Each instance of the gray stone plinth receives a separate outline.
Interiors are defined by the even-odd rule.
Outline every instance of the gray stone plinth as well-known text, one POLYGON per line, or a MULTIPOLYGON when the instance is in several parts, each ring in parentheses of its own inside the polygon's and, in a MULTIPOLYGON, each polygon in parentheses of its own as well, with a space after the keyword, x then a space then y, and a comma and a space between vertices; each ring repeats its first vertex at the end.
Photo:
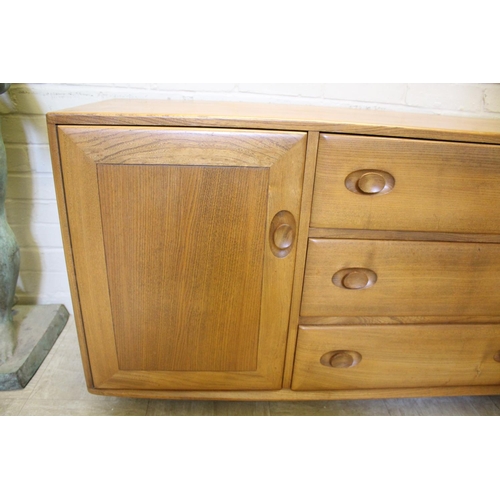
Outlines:
POLYGON ((0 391, 20 390, 24 388, 36 372, 54 344, 67 322, 69 314, 64 305, 37 305, 35 306, 15 306, 13 310, 17 341, 13 356, 0 366, 0 391))

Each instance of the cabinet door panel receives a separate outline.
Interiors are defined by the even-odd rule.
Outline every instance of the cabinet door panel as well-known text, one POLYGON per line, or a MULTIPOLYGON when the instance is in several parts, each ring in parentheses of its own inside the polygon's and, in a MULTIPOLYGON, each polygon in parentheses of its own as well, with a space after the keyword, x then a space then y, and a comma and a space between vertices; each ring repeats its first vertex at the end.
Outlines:
POLYGON ((262 257, 265 240, 268 169, 249 168, 132 166, 99 166, 98 173, 104 237, 113 320, 120 368, 126 370, 252 371, 257 369, 257 356, 262 278, 262 257))
POLYGON ((245 389, 278 389, 281 385, 295 256, 294 250, 283 259, 272 254, 268 240, 271 222, 278 212, 286 210, 298 221, 305 151, 306 134, 296 133, 152 128, 83 127, 58 127, 67 207, 79 297, 94 385, 99 388, 204 390, 245 389))

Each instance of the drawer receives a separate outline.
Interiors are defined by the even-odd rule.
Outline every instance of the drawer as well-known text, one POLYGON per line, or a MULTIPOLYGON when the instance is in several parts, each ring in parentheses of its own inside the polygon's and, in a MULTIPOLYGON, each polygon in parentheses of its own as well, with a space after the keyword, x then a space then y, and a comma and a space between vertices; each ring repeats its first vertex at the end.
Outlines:
POLYGON ((413 325, 409 326, 329 327, 300 327, 292 386, 292 390, 335 390, 381 388, 403 388, 455 386, 492 385, 500 384, 500 325, 477 325, 473 326, 455 325, 413 325))
POLYGON ((360 240, 346 240, 310 239, 309 244, 301 309, 301 317, 340 316, 346 317, 389 316, 498 316, 500 311, 500 244, 494 244, 360 240))
POLYGON ((414 140, 323 134, 320 140, 315 187, 313 201, 311 226, 315 228, 332 228, 378 230, 394 230, 494 234, 500 233, 500 197, 498 193, 500 182, 500 147, 495 146, 420 140, 414 140))

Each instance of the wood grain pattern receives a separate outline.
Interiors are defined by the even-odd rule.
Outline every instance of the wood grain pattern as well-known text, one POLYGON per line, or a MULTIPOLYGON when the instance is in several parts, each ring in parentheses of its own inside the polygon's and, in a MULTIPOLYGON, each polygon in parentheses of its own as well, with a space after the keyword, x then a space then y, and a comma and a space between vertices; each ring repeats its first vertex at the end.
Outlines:
POLYGON ((310 228, 309 233, 310 238, 332 239, 381 240, 412 241, 460 242, 495 243, 500 243, 500 235, 474 234, 445 233, 437 232, 396 231, 340 229, 332 228, 310 228))
POLYGON ((297 134, 285 132, 276 132, 260 133, 256 131, 200 129, 168 129, 169 139, 165 140, 166 129, 154 127, 84 127, 65 126, 60 128, 73 142, 76 146, 85 150, 85 155, 96 164, 137 165, 144 164, 153 165, 254 167, 269 168, 282 158, 296 143, 297 134))
POLYGON ((492 385, 488 386, 434 387, 391 389, 368 389, 324 391, 295 391, 288 389, 273 391, 181 391, 104 389, 89 388, 89 393, 97 395, 131 398, 144 398, 155 400, 168 399, 172 400, 211 401, 331 401, 385 399, 390 398, 417 398, 475 396, 500 395, 500 385, 492 385))
POLYGON ((98 170, 103 227, 112 310, 120 370, 177 371, 256 371, 261 302, 263 253, 266 240, 266 215, 269 169, 255 168, 130 166, 100 165, 98 170))
POLYGON ((274 389, 281 387, 295 258, 295 249, 285 258, 277 259, 266 244, 273 215, 286 209, 299 221, 306 141, 306 134, 281 132, 180 131, 168 129, 154 130, 60 127, 63 172, 72 198, 68 211, 73 246, 78 257, 75 261, 85 328, 95 386, 100 388, 185 390, 274 389), (148 313, 168 315, 178 303, 169 295, 174 285, 184 303, 168 319, 168 324, 154 325, 154 321, 132 304, 137 297, 148 313), (180 279, 160 292, 160 280, 154 274, 165 277, 170 271, 180 279), (130 321, 143 319, 147 324, 137 343, 137 331, 130 321), (171 325, 181 325, 186 335, 168 332, 171 325), (128 234, 135 242, 128 242, 123 232, 126 222, 130 225, 128 234), (157 223, 165 233, 157 235, 152 227, 157 223), (243 328, 240 333, 230 334, 231 326, 243 328), (157 264, 152 257, 158 251, 163 256, 157 264), (221 341, 231 345, 217 353, 221 341), (244 294, 248 287, 249 304, 244 304, 244 294), (203 224, 214 234, 203 235, 203 224), (148 278, 153 278, 152 287, 147 288, 148 278), (130 252, 136 260, 126 262, 130 252), (172 224, 167 228, 162 216, 172 224), (256 254, 250 258, 250 247, 256 254), (174 335, 168 341, 162 336, 174 335), (176 353, 168 352, 175 345, 176 353))
POLYGON ((320 140, 317 171, 311 220, 311 226, 321 228, 345 228, 367 230, 388 230, 500 234, 500 199, 497 187, 500 180, 500 148, 493 146, 366 137, 342 136, 323 134, 320 140), (346 178, 354 172, 366 169, 384 170, 395 178, 395 185, 392 191, 384 195, 358 195, 351 192, 345 186, 346 178))
POLYGON ((59 143, 56 125, 48 123, 48 132, 50 151, 54 180, 59 218, 63 243, 66 266, 75 319, 77 325, 78 339, 87 388, 93 387, 93 381, 89 358, 87 342, 84 333, 83 320, 80 305, 80 301, 73 257, 73 251, 69 229, 66 196, 62 171, 61 161, 59 153, 59 143))
POLYGON ((500 246, 493 244, 379 241, 359 240, 329 240, 311 239, 309 244, 301 316, 437 316, 497 316, 500 309, 500 298, 498 292, 498 284, 500 280, 500 246), (375 272, 378 278, 375 285, 365 290, 345 290, 333 285, 332 278, 338 271, 347 268, 366 268, 375 272))
POLYGON ((496 325, 420 325, 416 326, 326 327, 300 327, 295 367, 292 385, 293 390, 332 390, 453 386, 500 385, 500 366, 493 358, 500 344, 500 327, 496 325), (356 351, 363 357, 360 363, 352 368, 330 368, 321 364, 320 360, 328 351, 356 351))
POLYGON ((301 325, 321 325, 325 326, 332 325, 363 325, 392 324, 396 325, 413 324, 464 324, 468 323, 473 324, 500 324, 500 316, 374 316, 370 317, 366 316, 354 316, 350 317, 340 316, 333 316, 311 317, 302 316, 299 321, 301 325))
POLYGON ((75 304, 75 310, 81 308, 83 323, 77 327, 84 327, 92 374, 93 383, 98 386, 119 370, 114 339, 107 276, 107 272, 98 195, 98 183, 95 163, 85 155, 84 151, 74 145, 71 138, 59 129, 58 133, 62 171, 67 208, 68 228, 70 236, 78 290, 79 303, 75 304))
POLYGON ((496 119, 484 119, 411 113, 312 106, 230 102, 138 100, 110 100, 47 114, 48 122, 59 124, 106 125, 124 125, 243 128, 273 130, 299 130, 315 132, 327 132, 458 141, 500 144, 500 122, 496 119))
POLYGON ((296 340, 298 328, 306 260, 308 241, 308 232, 309 226, 317 156, 317 150, 319 139, 319 134, 313 132, 308 134, 307 148, 302 196, 300 222, 296 245, 297 250, 296 259, 296 263, 291 304, 285 366, 283 380, 283 388, 286 389, 290 388, 294 361, 296 340))

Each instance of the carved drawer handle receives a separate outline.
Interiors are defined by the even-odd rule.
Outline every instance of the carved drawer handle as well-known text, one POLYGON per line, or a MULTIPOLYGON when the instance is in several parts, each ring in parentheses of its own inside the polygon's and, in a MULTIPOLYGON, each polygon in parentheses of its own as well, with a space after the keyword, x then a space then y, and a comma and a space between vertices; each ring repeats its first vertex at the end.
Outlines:
POLYGON ((296 223, 293 214, 287 211, 281 211, 276 214, 271 223, 270 233, 270 237, 269 239, 271 250, 276 257, 283 258, 290 254, 293 248, 293 245, 295 241, 296 231, 296 223))
POLYGON ((350 174, 345 181, 345 187, 353 193, 367 196, 382 195, 390 193, 395 188, 395 180, 393 176, 387 172, 378 170, 360 170, 350 174))
POLYGON ((376 273, 368 269, 360 268, 352 268, 348 269, 343 269, 335 274, 332 279, 333 284, 340 288, 350 290, 362 290, 370 288, 377 282, 377 277, 376 273))
POLYGON ((322 365, 329 367, 346 369, 354 367, 358 365, 362 360, 361 354, 355 351, 335 351, 324 354, 320 361, 322 365))
POLYGON ((494 360, 499 363, 500 363, 500 351, 496 353, 494 357, 494 360))

